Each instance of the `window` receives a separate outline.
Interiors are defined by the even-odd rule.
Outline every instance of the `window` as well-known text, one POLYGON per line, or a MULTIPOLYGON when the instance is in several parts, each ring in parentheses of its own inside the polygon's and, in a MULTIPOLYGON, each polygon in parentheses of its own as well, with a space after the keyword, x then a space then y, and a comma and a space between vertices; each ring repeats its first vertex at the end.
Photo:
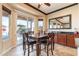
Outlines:
POLYGON ((10 14, 3 10, 2 19, 2 39, 5 40, 9 39, 9 22, 10 16, 9 18, 10 14))
POLYGON ((30 20, 28 20, 28 29, 31 29, 32 27, 32 21, 30 20))
POLYGON ((38 22, 38 27, 39 29, 43 29, 43 19, 39 19, 38 22))
POLYGON ((17 32, 20 31, 27 32, 27 21, 25 20, 18 19, 17 22, 17 32))
POLYGON ((23 42, 23 33, 30 31, 32 31, 34 27, 34 22, 32 20, 28 19, 28 21, 25 17, 21 16, 18 16, 16 23, 17 21, 17 45, 24 43, 23 42))
POLYGON ((28 18, 28 31, 34 31, 34 22, 33 18, 28 18))
POLYGON ((18 28, 17 26, 17 31, 19 27, 24 28, 26 30, 23 32, 32 31, 34 30, 34 23, 33 19, 28 19, 28 20, 24 18, 18 17, 17 24, 18 28))
POLYGON ((17 34, 16 32, 17 36, 17 45, 24 43, 23 42, 23 33, 28 31, 27 28, 27 20, 20 18, 18 18, 16 22, 17 22, 17 34))
POLYGON ((34 21, 32 21, 32 31, 34 31, 34 21))

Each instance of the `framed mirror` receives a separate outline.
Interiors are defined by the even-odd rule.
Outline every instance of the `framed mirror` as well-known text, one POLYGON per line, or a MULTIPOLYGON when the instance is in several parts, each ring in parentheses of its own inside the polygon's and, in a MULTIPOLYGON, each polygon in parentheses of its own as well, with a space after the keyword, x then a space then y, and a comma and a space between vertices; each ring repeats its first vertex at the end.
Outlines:
POLYGON ((54 18, 49 19, 49 29, 71 29, 71 14, 67 15, 54 18))

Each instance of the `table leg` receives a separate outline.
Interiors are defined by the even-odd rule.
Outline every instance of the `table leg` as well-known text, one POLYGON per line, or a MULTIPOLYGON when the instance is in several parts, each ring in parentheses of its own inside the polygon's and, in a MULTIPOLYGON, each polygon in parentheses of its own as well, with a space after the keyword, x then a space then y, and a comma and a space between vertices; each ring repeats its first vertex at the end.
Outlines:
POLYGON ((55 42, 53 40, 53 51, 54 49, 55 42))
POLYGON ((37 38, 36 47, 36 53, 38 57, 40 54, 40 49, 39 44, 39 40, 37 38))

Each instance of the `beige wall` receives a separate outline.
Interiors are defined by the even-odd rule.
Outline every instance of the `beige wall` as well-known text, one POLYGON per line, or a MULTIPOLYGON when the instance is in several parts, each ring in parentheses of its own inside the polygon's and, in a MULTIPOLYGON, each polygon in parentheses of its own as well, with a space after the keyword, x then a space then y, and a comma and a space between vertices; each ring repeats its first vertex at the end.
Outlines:
POLYGON ((2 28, 2 19, 1 21, 2 17, 1 18, 2 14, 2 7, 0 3, 0 54, 2 50, 2 30, 1 32, 2 28))
POLYGON ((34 18, 34 33, 35 35, 38 31, 38 17, 36 15, 34 18))
POLYGON ((15 47, 16 43, 15 44, 16 40, 16 20, 17 16, 15 11, 14 13, 14 11, 8 4, 4 4, 1 5, 0 3, 0 56, 1 55, 5 53, 11 49, 11 48, 15 47), (6 7, 10 9, 11 11, 10 19, 9 24, 10 24, 9 27, 10 25, 9 30, 9 39, 8 39, 4 41, 1 39, 2 37, 2 10, 1 12, 2 8, 2 5, 4 5, 6 7))
MULTIPOLYGON (((71 21, 72 29, 63 29, 55 30, 57 29, 53 30, 54 29, 48 31, 74 31, 74 28, 79 28, 79 13, 78 15, 79 11, 79 6, 77 5, 74 6, 69 8, 56 12, 49 15, 48 14, 48 19, 57 17, 69 14, 73 15, 72 16, 72 21, 71 19, 72 23, 71 21)), ((49 20, 48 21, 49 23, 49 20)), ((48 23, 47 22, 47 24, 48 24, 48 23)))
POLYGON ((47 17, 46 14, 43 18, 43 31, 47 31, 47 17))

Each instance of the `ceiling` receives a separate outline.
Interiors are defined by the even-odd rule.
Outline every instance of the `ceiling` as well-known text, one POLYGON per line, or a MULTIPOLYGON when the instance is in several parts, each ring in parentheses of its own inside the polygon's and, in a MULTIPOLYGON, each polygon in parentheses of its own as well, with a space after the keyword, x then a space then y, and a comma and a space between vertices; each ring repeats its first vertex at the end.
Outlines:
POLYGON ((27 5, 28 5, 37 10, 40 11, 45 14, 50 14, 50 13, 60 9, 62 8, 62 9, 66 7, 71 6, 74 4, 76 3, 49 3, 52 5, 50 6, 49 7, 43 4, 42 4, 40 8, 38 8, 38 3, 27 3, 29 4, 25 3, 27 5))

